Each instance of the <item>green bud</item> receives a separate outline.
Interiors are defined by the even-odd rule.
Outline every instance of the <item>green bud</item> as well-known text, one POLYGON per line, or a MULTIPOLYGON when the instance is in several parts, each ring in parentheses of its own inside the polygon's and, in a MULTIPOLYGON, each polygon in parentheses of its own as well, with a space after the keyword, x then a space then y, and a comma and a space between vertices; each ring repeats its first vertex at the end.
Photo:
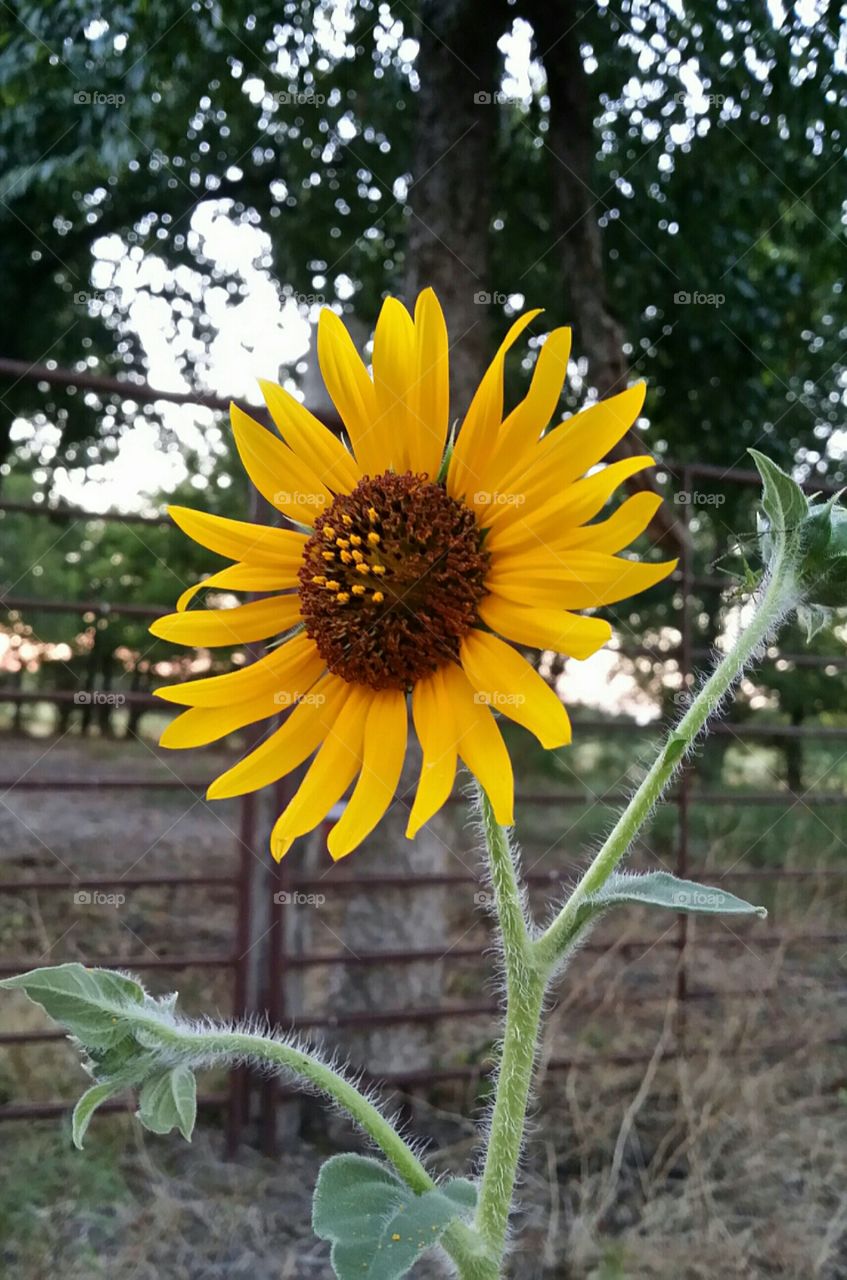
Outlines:
POLYGON ((751 449, 751 454, 763 480, 763 516, 760 520, 760 534, 765 561, 769 564, 780 547, 787 551, 797 589, 797 613, 810 638, 827 622, 829 610, 847 606, 847 511, 838 504, 840 493, 824 503, 805 495, 799 485, 767 457, 751 449))

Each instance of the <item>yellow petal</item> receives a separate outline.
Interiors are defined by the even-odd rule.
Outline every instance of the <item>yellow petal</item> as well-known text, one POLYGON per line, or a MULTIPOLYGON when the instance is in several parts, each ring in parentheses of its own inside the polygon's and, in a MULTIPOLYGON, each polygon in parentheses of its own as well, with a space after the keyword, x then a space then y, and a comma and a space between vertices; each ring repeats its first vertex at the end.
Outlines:
POLYGON ((190 587, 179 597, 176 606, 177 612, 183 612, 199 591, 207 589, 256 592, 282 591, 298 587, 298 575, 296 565, 289 569, 260 565, 255 566, 242 563, 237 563, 208 576, 190 587))
POLYGON ((511 761, 500 731, 490 710, 477 698, 468 678, 460 667, 450 664, 443 668, 444 684, 452 709, 459 755, 477 779, 487 795, 498 823, 507 826, 513 824, 514 786, 511 761))
POLYGON ((496 593, 491 593, 484 598, 478 609, 481 619, 490 627, 514 642, 543 650, 549 649, 578 659, 586 659, 608 642, 612 633, 610 624, 604 619, 575 615, 559 609, 546 609, 532 608, 504 598, 496 593))
POLYGON ((425 472, 433 482, 438 476, 446 444, 449 425, 449 348, 447 328, 442 310, 433 290, 427 287, 418 296, 415 308, 416 363, 413 389, 410 401, 410 422, 411 432, 408 443, 408 460, 411 470, 416 473, 425 472))
POLYGON ((546 750, 570 743, 571 731, 568 715, 559 697, 532 666, 511 646, 495 636, 475 629, 466 635, 461 644, 460 659, 463 668, 476 694, 484 694, 491 707, 526 728, 537 737, 546 750))
POLYGON ((174 718, 161 735, 158 745, 170 749, 194 748, 206 745, 250 724, 266 719, 279 713, 281 708, 272 692, 257 698, 225 707, 203 707, 189 708, 174 718))
POLYGON ((520 458, 511 469, 497 479, 497 490, 510 499, 488 509, 485 522, 491 528, 532 511, 573 482, 601 460, 624 435, 637 418, 644 401, 645 384, 639 383, 623 392, 588 408, 548 433, 530 453, 520 458))
POLYGON ((450 795, 454 783, 457 761, 456 734, 451 707, 441 670, 437 670, 433 675, 417 682, 414 687, 412 700, 413 720, 423 755, 420 777, 406 832, 408 838, 414 838, 417 833, 442 806, 450 795))
POLYGON ((198 647, 228 646, 248 643, 278 635, 288 630, 301 620, 299 595, 292 593, 225 609, 177 612, 155 620, 149 628, 151 634, 161 639, 181 644, 198 647))
POLYGON ((236 445, 243 464, 253 484, 271 505, 292 519, 309 526, 314 525, 316 518, 332 501, 332 495, 317 475, 313 468, 267 429, 232 404, 231 409, 231 422, 236 445))
POLYGON ((581 525, 598 513, 622 482, 638 472, 654 466, 656 461, 648 455, 639 455, 616 462, 562 490, 551 482, 550 495, 537 506, 520 505, 511 507, 493 529, 489 528, 485 546, 491 552, 522 547, 529 548, 551 544, 566 531, 581 525))
POLYGON ((594 608, 613 603, 645 591, 668 576, 676 568, 677 560, 658 563, 643 563, 598 553, 581 551, 568 553, 567 562, 548 553, 517 555, 504 562, 502 558, 498 561, 498 567, 486 580, 486 587, 506 598, 525 605, 572 609, 594 608))
POLYGON ((550 333, 541 348, 534 369, 528 393, 506 418, 499 432, 490 460, 485 469, 482 489, 494 493, 498 490, 500 479, 513 469, 517 461, 531 450, 549 424, 559 402, 567 372, 571 343, 571 329, 559 328, 550 333))
POLYGON ((376 326, 373 343, 373 381, 379 424, 389 451, 384 460, 384 470, 389 467, 401 474, 409 469, 409 440, 416 425, 411 418, 409 401, 414 381, 416 362, 416 342, 413 322, 407 310, 399 300, 390 296, 383 303, 376 326))
POLYGON ((278 861, 288 850, 297 837, 310 831, 322 821, 344 793, 361 766, 364 728, 373 693, 355 685, 327 733, 298 790, 275 824, 271 836, 271 853, 278 861))
MULTIPOLYGON (((302 695, 282 725, 253 750, 213 781, 207 792, 207 798, 214 800, 232 797, 260 789, 279 780, 309 757, 324 739, 353 687, 332 674, 327 674, 302 695)), ((277 706, 278 711, 286 708, 277 706)))
POLYGON ((276 383, 264 380, 258 381, 270 414, 282 437, 300 458, 311 465, 327 487, 334 493, 351 491, 361 478, 361 471, 351 453, 334 434, 291 394, 276 383))
POLYGON ((398 690, 386 690, 373 695, 364 730, 364 748, 361 772, 355 788, 341 818, 331 831, 328 842, 329 852, 335 861, 353 851, 378 823, 393 800, 400 777, 405 756, 407 736, 407 713, 405 692, 398 690))
POLYGON ((243 560, 253 564, 270 566, 274 568, 297 571, 302 560, 302 551, 307 539, 302 533, 238 521, 178 506, 170 505, 167 512, 181 530, 196 542, 210 550, 233 560, 243 560))
POLYGON ((629 497, 607 520, 594 524, 581 526, 564 533, 551 544, 555 549, 564 553, 583 547, 595 551, 615 553, 630 545, 649 525, 662 502, 661 494, 641 492, 629 497))
POLYGON ((277 692, 281 698, 309 689, 325 668, 325 664, 312 640, 301 632, 281 644, 265 657, 237 671, 161 688, 155 691, 157 697, 186 706, 230 706, 234 700, 249 700, 269 691, 277 692))
POLYGON ((356 460, 364 473, 377 476, 387 469, 385 459, 389 451, 387 424, 379 423, 373 384, 347 330, 339 317, 327 307, 320 312, 318 327, 318 358, 326 388, 347 429, 356 460))
POLYGON ((473 493, 479 489, 503 414, 504 363, 507 352, 527 326, 541 311, 537 309, 526 313, 513 323, 479 385, 461 427, 448 470, 447 485, 448 493, 455 498, 472 500, 473 493))

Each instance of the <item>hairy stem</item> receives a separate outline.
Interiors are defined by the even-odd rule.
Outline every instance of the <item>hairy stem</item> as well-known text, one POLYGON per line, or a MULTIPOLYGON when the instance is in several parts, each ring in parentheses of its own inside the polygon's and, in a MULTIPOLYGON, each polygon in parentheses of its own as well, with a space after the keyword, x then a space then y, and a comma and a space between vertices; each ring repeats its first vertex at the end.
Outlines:
MULTIPOLYGON (((133 1020, 143 1024, 165 1050, 166 1055, 187 1065, 248 1060, 266 1064, 291 1073, 330 1097, 380 1149, 406 1184, 420 1195, 437 1185, 413 1150, 373 1102, 355 1086, 318 1057, 304 1050, 255 1033, 200 1028, 178 1022, 170 1023, 136 1014, 133 1010, 133 1020)), ((473 1267, 485 1251, 475 1232, 461 1222, 454 1222, 443 1236, 442 1244, 462 1274, 478 1280, 473 1267)))
POLYGON ((480 804, 489 856, 490 870, 502 940, 506 983, 506 1015, 498 1079, 476 1217, 476 1229, 497 1260, 489 1264, 489 1269, 474 1273, 474 1280, 497 1280, 505 1247, 510 1211, 520 1153, 538 1040, 546 976, 545 970, 537 964, 524 913, 523 898, 505 830, 496 823, 487 797, 480 791, 480 804))
POLYGON ((718 664, 663 747, 610 834, 558 915, 536 942, 539 958, 551 966, 565 953, 576 928, 579 907, 592 895, 601 889, 631 846, 639 831, 661 798, 681 762, 690 751, 711 714, 715 711, 761 646, 774 631, 797 596, 783 538, 777 549, 767 578, 758 596, 753 616, 740 633, 731 649, 718 664))
POLYGON ((136 1015, 133 1009, 133 1022, 144 1024, 170 1057, 186 1063, 228 1062, 248 1060, 273 1066, 282 1071, 290 1072, 332 1098, 383 1152, 397 1172, 414 1191, 421 1193, 432 1189, 435 1183, 414 1152, 373 1102, 354 1085, 317 1056, 276 1039, 248 1032, 201 1028, 182 1022, 167 1023, 160 1020, 136 1015))

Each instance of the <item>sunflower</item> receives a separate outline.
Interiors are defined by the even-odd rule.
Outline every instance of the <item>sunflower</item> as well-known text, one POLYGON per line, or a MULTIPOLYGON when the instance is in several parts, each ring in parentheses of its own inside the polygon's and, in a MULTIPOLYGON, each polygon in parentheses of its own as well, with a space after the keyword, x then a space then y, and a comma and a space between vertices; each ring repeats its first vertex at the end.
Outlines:
POLYGON ((263 381, 260 387, 281 439, 232 405, 232 425, 238 452, 253 483, 290 527, 261 526, 171 506, 171 518, 194 541, 233 562, 182 594, 175 613, 153 623, 154 636, 194 646, 225 646, 279 638, 266 656, 239 670, 157 690, 160 697, 187 708, 164 730, 162 746, 197 747, 290 708, 285 721, 210 785, 208 797, 238 796, 278 780, 314 755, 301 784, 273 827, 271 850, 280 859, 295 839, 316 827, 356 780, 350 797, 328 840, 333 859, 347 855, 373 830, 395 797, 406 752, 409 702, 423 760, 406 832, 411 839, 450 795, 460 760, 484 787, 499 823, 513 823, 513 774, 494 710, 530 730, 546 749, 564 746, 572 736, 567 712, 557 696, 515 645, 586 659, 611 638, 607 620, 574 612, 608 605, 645 590, 669 575, 677 562, 641 563, 616 554, 647 528, 661 500, 657 495, 638 491, 602 521, 591 524, 621 482, 654 463, 644 454, 591 471, 636 420, 644 401, 643 383, 590 407, 544 434, 558 403, 567 367, 571 331, 556 328, 541 346, 526 397, 504 415, 504 365, 507 352, 540 312, 530 310, 514 322, 476 390, 454 443, 449 434, 448 336, 442 311, 431 288, 418 296, 413 317, 399 300, 389 297, 380 308, 370 375, 337 313, 324 309, 318 326, 318 356, 324 381, 347 432, 349 447, 279 385, 263 381), (228 609, 186 609, 199 588, 258 593, 261 597, 228 609))

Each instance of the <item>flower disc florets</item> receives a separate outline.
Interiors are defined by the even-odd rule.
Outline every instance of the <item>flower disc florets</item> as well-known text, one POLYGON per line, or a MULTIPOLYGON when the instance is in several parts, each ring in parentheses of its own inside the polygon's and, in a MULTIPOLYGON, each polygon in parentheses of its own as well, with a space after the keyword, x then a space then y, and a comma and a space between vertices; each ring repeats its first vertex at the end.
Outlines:
POLYGON ((350 494, 340 494, 316 522, 314 534, 307 542, 299 575, 301 607, 307 632, 332 672, 346 680, 379 689, 407 687, 458 656, 460 641, 477 621, 477 607, 484 595, 488 556, 481 548, 481 532, 472 511, 422 474, 365 476, 350 494))

